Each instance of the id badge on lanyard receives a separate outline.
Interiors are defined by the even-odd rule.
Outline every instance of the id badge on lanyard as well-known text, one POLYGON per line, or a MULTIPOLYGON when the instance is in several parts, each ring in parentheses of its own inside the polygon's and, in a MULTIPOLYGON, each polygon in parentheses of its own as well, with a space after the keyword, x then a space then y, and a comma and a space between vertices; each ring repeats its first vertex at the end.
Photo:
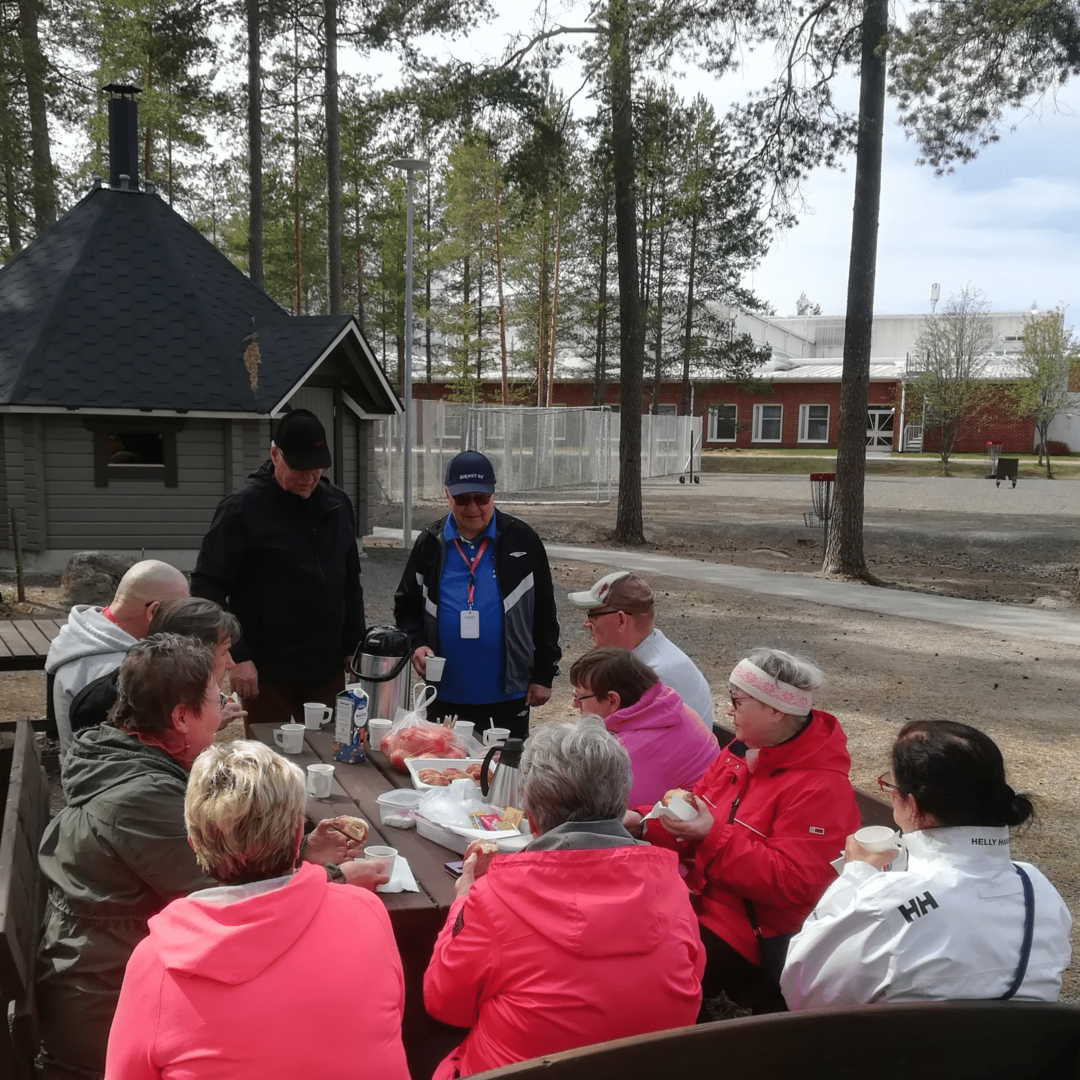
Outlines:
POLYGON ((485 537, 474 560, 470 562, 456 539, 454 541, 455 546, 469 571, 469 577, 467 599, 469 609, 460 611, 460 620, 459 631, 461 640, 474 640, 480 638, 480 627, 479 612, 472 608, 475 585, 474 575, 488 544, 488 538, 485 537))

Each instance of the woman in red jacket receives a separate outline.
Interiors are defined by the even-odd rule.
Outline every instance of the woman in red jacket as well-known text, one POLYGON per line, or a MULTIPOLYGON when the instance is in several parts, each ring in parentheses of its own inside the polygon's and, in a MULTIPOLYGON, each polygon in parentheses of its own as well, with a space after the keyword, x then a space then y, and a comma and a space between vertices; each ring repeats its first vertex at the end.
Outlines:
POLYGON ((486 875, 475 881, 476 855, 469 858, 425 977, 424 994, 427 1011, 442 1022, 471 1029, 464 1042, 438 1066, 433 1080, 451 1080, 530 1058, 595 1043, 694 1023, 697 1015, 704 958, 695 917, 673 853, 635 841, 620 824, 631 783, 628 753, 596 718, 586 717, 576 722, 546 722, 528 741, 520 763, 522 800, 536 838, 520 853, 494 856, 486 875))
MULTIPOLYGON (((644 821, 646 840, 677 850, 687 869, 687 882, 695 896, 707 961, 702 993, 707 1000, 723 991, 731 1000, 756 1012, 782 1011, 785 1007, 776 982, 762 974, 759 940, 795 933, 836 874, 829 863, 844 846, 845 838, 859 827, 859 815, 849 777, 850 761, 843 732, 834 716, 812 708, 812 694, 823 682, 820 670, 808 661, 776 649, 757 649, 737 665, 729 678, 730 708, 736 736, 693 788, 700 810, 689 822, 666 817, 644 821)), ((646 809, 628 814, 624 822, 632 833, 640 830, 646 809)))

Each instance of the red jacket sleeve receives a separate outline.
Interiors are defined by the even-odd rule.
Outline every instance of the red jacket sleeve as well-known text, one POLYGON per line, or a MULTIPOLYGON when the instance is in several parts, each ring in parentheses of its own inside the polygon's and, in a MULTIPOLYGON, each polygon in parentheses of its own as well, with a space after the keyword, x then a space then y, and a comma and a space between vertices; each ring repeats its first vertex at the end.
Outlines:
POLYGON ((492 994, 500 961, 498 939, 484 913, 483 897, 486 892, 486 884, 482 880, 474 885, 468 897, 456 899, 449 909, 445 924, 436 941, 432 957, 424 977, 424 1000, 427 1011, 435 1019, 457 1027, 472 1027, 478 1020, 481 1001, 492 994))
POLYGON ((778 801, 770 835, 766 837, 740 822, 737 812, 732 824, 718 818, 707 837, 699 843, 694 854, 697 867, 706 878, 722 883, 725 889, 747 899, 798 908, 816 903, 828 878, 829 862, 843 846, 844 838, 857 826, 858 816, 851 789, 846 779, 826 774, 784 791, 778 801), (824 833, 811 832, 811 826, 825 829, 824 833))

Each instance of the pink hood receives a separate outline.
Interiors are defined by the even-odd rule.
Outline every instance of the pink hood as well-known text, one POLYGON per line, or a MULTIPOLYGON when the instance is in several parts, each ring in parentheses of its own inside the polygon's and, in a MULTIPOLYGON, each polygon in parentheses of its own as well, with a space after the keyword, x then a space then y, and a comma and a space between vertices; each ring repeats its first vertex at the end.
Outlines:
POLYGON ((255 896, 248 896, 240 903, 196 895, 173 902, 165 915, 154 916, 149 923, 151 945, 167 970, 235 985, 250 982, 290 949, 307 930, 326 897, 326 877, 323 868, 305 862, 287 885, 255 896))
POLYGON ((628 805, 632 807, 654 803, 672 788, 691 788, 717 758, 719 749, 716 739, 703 720, 670 687, 658 682, 634 704, 618 710, 605 718, 605 725, 622 743, 630 755, 633 779, 628 805))

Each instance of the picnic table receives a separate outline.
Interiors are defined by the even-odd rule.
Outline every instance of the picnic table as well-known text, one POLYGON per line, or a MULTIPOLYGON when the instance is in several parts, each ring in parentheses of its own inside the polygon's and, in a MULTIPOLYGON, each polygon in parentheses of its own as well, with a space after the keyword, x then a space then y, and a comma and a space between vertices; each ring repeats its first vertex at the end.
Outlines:
POLYGON ((42 670, 51 643, 67 620, 66 616, 59 618, 31 618, 11 620, 0 620, 0 671, 42 670))
MULTIPOLYGON (((303 752, 287 756, 301 768, 319 761, 335 765, 335 775, 330 797, 321 801, 308 796, 306 810, 310 825, 337 815, 359 815, 371 826, 370 843, 394 847, 409 863, 421 891, 380 895, 387 908, 404 969, 406 998, 402 1032, 412 1080, 428 1080, 440 1060, 464 1038, 466 1031, 434 1021, 423 1006, 423 978, 448 910, 455 897, 454 880, 445 870, 445 863, 461 856, 420 836, 414 829, 403 830, 381 825, 377 796, 398 787, 411 787, 410 778, 393 770, 384 756, 373 752, 365 763, 354 765, 332 761, 332 733, 328 730, 307 730, 303 752)), ((276 750, 273 724, 252 724, 252 736, 276 750)))

